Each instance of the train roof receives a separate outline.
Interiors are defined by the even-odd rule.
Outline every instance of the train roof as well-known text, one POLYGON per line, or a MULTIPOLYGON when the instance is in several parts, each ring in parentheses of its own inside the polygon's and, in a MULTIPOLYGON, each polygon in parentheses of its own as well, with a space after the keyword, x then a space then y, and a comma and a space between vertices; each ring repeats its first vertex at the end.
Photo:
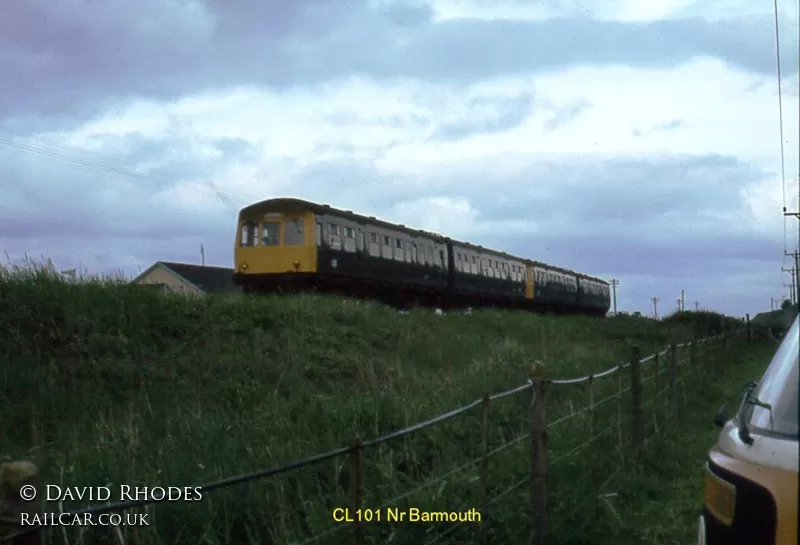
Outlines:
POLYGON ((391 229, 399 229, 409 233, 432 238, 438 242, 449 242, 463 246, 470 249, 486 252, 509 259, 531 264, 566 274, 572 274, 578 277, 595 281, 604 284, 608 284, 605 280, 565 268, 530 259, 520 257, 501 251, 475 244, 450 238, 441 234, 409 227, 403 224, 396 224, 371 216, 367 216, 348 210, 336 208, 326 204, 322 204, 298 198, 280 197, 265 200, 251 204, 241 209, 239 213, 240 217, 266 208, 275 208, 287 210, 308 211, 325 214, 331 213, 345 217, 353 220, 391 229))

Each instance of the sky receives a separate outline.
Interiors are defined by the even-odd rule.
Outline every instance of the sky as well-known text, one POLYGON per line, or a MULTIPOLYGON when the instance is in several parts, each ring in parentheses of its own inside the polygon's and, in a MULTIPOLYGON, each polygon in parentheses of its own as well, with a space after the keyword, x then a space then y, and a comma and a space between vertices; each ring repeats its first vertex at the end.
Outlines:
POLYGON ((207 264, 232 266, 237 211, 248 204, 273 197, 298 197, 375 216, 619 282, 617 309, 653 315, 656 296, 659 316, 674 311, 683 289, 686 309, 701 308, 741 316, 769 310, 771 298, 787 297, 792 259, 783 254, 798 247, 798 221, 781 210, 797 211, 800 172, 798 86, 798 0, 778 0, 782 93, 784 157, 782 161, 773 3, 738 0, 261 0, 29 0, 0 6, 0 249, 9 261, 51 259, 58 268, 135 275, 158 260, 200 263, 202 243, 207 264))

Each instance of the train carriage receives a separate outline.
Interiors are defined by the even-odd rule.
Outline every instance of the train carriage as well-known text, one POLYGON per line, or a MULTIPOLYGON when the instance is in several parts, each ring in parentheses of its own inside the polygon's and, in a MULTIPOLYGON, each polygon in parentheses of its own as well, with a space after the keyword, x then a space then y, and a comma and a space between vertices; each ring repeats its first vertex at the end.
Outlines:
POLYGON ((234 255, 235 261, 234 281, 248 292, 277 292, 316 290, 377 299, 400 306, 433 305, 445 308, 472 306, 522 307, 555 312, 578 312, 605 315, 610 305, 610 298, 602 299, 603 281, 574 272, 419 230, 300 199, 276 198, 251 205, 240 210, 234 255))

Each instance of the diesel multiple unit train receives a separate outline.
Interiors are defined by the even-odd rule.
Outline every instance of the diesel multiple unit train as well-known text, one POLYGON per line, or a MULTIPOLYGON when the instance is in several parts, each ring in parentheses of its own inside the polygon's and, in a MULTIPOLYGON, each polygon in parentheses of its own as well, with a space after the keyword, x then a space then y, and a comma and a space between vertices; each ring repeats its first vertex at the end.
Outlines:
POLYGON ((291 198, 274 198, 250 205, 240 210, 236 237, 234 282, 248 293, 318 291, 378 300, 403 308, 419 305, 444 309, 485 307, 520 308, 536 311, 604 316, 610 308, 609 284, 602 279, 419 230, 324 205, 291 198))

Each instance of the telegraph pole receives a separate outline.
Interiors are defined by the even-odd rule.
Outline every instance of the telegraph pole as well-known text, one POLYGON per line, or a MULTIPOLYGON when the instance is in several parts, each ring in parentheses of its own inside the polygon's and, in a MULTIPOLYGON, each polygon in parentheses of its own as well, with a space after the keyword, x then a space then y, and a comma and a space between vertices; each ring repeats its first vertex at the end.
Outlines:
MULTIPOLYGON (((795 289, 792 283, 783 283, 783 287, 789 288, 789 295, 788 299, 793 302, 796 297, 795 289)), ((780 305, 787 297, 784 295, 778 299, 779 302, 777 306, 779 307, 780 305)))
POLYGON ((792 280, 795 287, 795 295, 792 300, 793 303, 798 302, 795 300, 797 294, 796 290, 796 286, 800 285, 800 252, 796 251, 794 252, 785 252, 785 255, 793 257, 795 261, 795 265, 793 268, 785 269, 782 268, 783 271, 793 273, 792 280))
POLYGON ((681 291, 680 306, 680 310, 683 311, 685 310, 685 294, 683 288, 681 291))
POLYGON ((205 266, 205 256, 204 247, 202 243, 200 246, 201 258, 202 267, 203 266, 205 266))
POLYGON ((796 281, 798 269, 796 267, 787 269, 782 267, 782 271, 792 273, 791 280, 792 280, 790 284, 784 283, 784 287, 790 288, 790 300, 793 304, 797 302, 797 287, 798 285, 796 281))
POLYGON ((657 297, 653 297, 650 299, 654 306, 654 317, 657 321, 658 319, 658 309, 657 304, 658 306, 659 298, 657 297))
MULTIPOLYGON (((794 252, 785 252, 785 255, 794 257, 795 261, 794 274, 794 286, 800 286, 800 251, 796 251, 794 252)), ((798 244, 800 244, 800 212, 788 212, 784 205, 783 210, 784 216, 795 216, 798 220, 798 244)), ((798 179, 798 189, 800 192, 800 179, 798 179)), ((797 293, 795 290, 795 300, 797 293)), ((793 303, 797 301, 793 301, 793 303)))
POLYGON ((694 302, 695 308, 696 313, 698 310, 699 312, 699 302, 697 301, 694 302))
POLYGON ((612 288, 613 300, 613 310, 615 317, 617 314, 616 291, 616 287, 619 285, 619 281, 616 279, 611 279, 610 284, 612 288))

